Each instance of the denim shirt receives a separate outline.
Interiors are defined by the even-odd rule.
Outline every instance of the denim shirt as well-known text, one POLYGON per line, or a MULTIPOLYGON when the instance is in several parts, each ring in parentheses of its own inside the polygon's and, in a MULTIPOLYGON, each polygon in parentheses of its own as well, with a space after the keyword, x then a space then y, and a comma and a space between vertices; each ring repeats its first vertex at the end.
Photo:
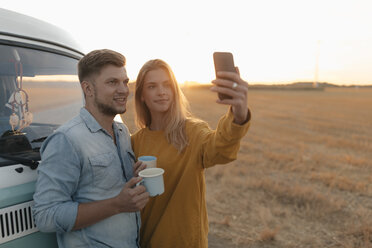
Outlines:
POLYGON ((100 221, 87 227, 72 232, 77 216, 78 204, 102 200, 117 196, 123 188, 125 183, 133 177, 133 171, 134 155, 131 147, 129 131, 124 124, 113 122, 113 128, 116 139, 116 146, 110 134, 102 128, 91 114, 83 107, 79 115, 56 130, 43 144, 41 150, 42 161, 38 169, 38 177, 34 199, 33 213, 37 227, 43 232, 56 232, 59 247, 138 247, 139 238, 140 216, 139 212, 120 213, 100 221))

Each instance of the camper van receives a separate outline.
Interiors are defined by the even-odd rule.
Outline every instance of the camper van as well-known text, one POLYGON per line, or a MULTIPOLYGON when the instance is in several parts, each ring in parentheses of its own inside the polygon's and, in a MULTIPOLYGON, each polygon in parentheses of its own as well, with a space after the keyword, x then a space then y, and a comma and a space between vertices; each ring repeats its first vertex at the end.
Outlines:
POLYGON ((11 247, 38 247, 58 247, 55 233, 43 233, 39 232, 34 222, 31 210, 37 175, 37 168, 40 161, 40 147, 45 139, 62 124, 77 115, 83 104, 83 97, 77 75, 77 62, 83 55, 79 46, 66 32, 53 25, 31 17, 0 8, 0 248, 11 247))

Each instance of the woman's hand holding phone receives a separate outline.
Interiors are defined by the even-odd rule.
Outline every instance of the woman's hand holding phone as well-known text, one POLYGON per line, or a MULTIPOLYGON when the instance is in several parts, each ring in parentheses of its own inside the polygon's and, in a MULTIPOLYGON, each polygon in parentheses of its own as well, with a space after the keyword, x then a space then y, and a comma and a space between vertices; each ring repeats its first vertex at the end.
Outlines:
POLYGON ((220 104, 231 105, 232 107, 232 111, 234 115, 234 122, 238 124, 244 124, 250 118, 249 111, 247 106, 248 98, 248 83, 240 77, 239 69, 234 66, 231 53, 223 53, 222 56, 218 57, 222 53, 218 54, 214 53, 214 57, 216 73, 216 79, 211 82, 215 85, 211 89, 211 90, 218 93, 219 98, 216 102, 220 104), (223 62, 217 60, 222 58, 226 58, 223 62), (231 62, 234 67, 234 71, 232 71, 231 62), (225 67, 228 71, 224 70, 225 67))

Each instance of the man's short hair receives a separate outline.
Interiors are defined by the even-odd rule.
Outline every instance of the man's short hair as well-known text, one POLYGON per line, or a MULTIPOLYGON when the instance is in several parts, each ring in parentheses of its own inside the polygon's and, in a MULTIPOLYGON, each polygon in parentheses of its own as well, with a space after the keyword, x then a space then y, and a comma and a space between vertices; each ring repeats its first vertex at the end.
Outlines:
POLYGON ((85 55, 83 58, 81 58, 78 64, 78 75, 80 83, 94 75, 98 75, 105 66, 109 65, 113 65, 119 67, 125 66, 126 62, 125 56, 115 51, 107 49, 101 49, 99 50, 94 50, 85 55))

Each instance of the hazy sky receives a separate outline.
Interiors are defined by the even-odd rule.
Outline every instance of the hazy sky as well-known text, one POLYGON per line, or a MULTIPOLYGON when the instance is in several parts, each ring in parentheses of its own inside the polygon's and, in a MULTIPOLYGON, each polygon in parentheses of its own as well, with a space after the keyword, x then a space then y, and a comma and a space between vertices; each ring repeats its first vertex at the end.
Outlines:
POLYGON ((161 58, 170 64, 180 82, 188 81, 209 82, 214 78, 212 55, 214 51, 233 51, 236 64, 240 69, 243 78, 252 83, 280 83, 298 81, 314 81, 316 65, 318 60, 318 81, 342 84, 372 84, 372 0, 241 0, 203 0, 158 0, 154 1, 128 0, 83 1, 75 0, 54 1, 28 0, 0 0, 0 7, 29 15, 56 25, 71 33, 82 47, 84 52, 101 48, 110 48, 123 53, 127 58, 127 68, 130 79, 134 79, 143 63, 150 59, 161 58))

